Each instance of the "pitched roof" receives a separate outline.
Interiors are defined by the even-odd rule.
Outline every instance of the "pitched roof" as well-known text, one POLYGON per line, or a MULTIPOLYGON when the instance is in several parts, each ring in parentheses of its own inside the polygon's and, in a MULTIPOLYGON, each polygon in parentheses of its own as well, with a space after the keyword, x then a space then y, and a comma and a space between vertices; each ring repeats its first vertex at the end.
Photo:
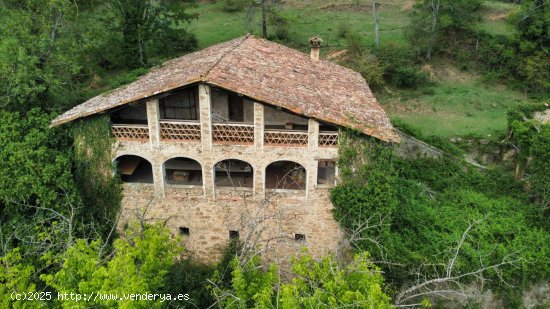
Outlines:
POLYGON ((197 82, 202 82, 230 90, 264 103, 280 107, 305 116, 342 126, 354 128, 384 141, 396 142, 400 140, 386 114, 359 73, 325 60, 312 61, 308 55, 276 43, 250 35, 246 35, 169 61, 151 71, 134 82, 93 98, 73 108, 52 121, 52 127, 110 109, 125 104, 197 82))

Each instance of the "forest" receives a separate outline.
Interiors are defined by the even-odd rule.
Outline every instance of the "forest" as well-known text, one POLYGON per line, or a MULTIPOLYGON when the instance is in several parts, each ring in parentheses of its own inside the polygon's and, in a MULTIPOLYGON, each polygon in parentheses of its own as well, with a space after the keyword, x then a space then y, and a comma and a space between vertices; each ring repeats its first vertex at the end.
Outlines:
POLYGON ((547 308, 550 304, 550 117, 550 0, 300 0, 0 0, 0 231, 0 307, 5 308, 407 308, 481 308, 481 296, 492 292, 495 308, 547 308), (405 158, 396 154, 398 145, 389 145, 351 130, 341 130, 338 166, 341 180, 330 192, 334 217, 341 225, 351 249, 345 257, 330 255, 316 261, 306 250, 293 258, 288 272, 283 275, 280 265, 262 263, 261 257, 248 255, 239 240, 229 244, 220 263, 211 266, 185 254, 179 240, 162 224, 138 222, 118 232, 115 225, 121 207, 122 189, 120 178, 111 176, 111 134, 103 118, 51 128, 51 119, 90 98, 129 83, 165 61, 249 33, 309 53, 308 38, 316 34, 323 38, 321 57, 360 72, 398 130, 442 150, 442 158, 405 158), (92 294, 147 294, 172 295, 154 300, 106 299, 92 294), (70 293, 90 296, 88 300, 58 297, 70 293))

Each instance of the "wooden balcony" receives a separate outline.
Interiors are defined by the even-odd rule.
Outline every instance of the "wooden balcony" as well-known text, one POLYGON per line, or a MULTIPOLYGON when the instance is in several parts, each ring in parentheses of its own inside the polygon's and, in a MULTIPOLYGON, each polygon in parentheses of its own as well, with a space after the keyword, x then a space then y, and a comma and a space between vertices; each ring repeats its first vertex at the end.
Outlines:
POLYGON ((200 123, 195 121, 174 121, 160 120, 160 136, 162 140, 173 141, 201 141, 201 130, 200 123))
POLYGON ((318 142, 318 146, 321 147, 337 147, 338 145, 338 132, 320 132, 319 135, 318 142))
POLYGON ((307 132, 291 130, 286 130, 278 129, 280 130, 270 129, 265 129, 264 136, 264 143, 267 145, 280 145, 303 146, 308 146, 308 134, 307 132))
POLYGON ((217 143, 238 144, 254 144, 254 125, 250 124, 245 124, 227 123, 225 124, 212 124, 212 141, 217 143))
POLYGON ((118 139, 129 140, 145 140, 149 139, 149 132, 148 125, 136 124, 113 124, 111 128, 112 133, 114 137, 118 139))

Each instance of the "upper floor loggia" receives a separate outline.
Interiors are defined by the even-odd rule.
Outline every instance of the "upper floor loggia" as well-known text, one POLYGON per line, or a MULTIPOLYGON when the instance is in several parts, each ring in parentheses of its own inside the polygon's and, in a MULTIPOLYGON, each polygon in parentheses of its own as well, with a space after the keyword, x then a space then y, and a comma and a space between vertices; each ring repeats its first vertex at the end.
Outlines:
POLYGON ((314 142, 320 147, 336 147, 338 143, 338 130, 336 126, 299 115, 283 108, 257 102, 243 95, 224 89, 203 83, 184 87, 123 106, 110 112, 113 136, 120 140, 141 141, 156 139, 160 142, 201 142, 204 138, 216 144, 252 145, 261 141, 262 145, 301 147, 314 142))
POLYGON ((338 143, 337 127, 348 127, 385 142, 398 142, 399 138, 388 117, 359 73, 318 57, 321 41, 317 36, 310 39, 311 51, 309 55, 276 43, 249 35, 245 35, 166 62, 131 83, 94 97, 56 117, 50 125, 55 126, 103 113, 109 113, 112 123, 112 133, 117 139, 134 140, 149 140, 154 146, 164 142, 198 142, 207 147, 212 144, 265 145, 301 147, 335 147, 338 143))

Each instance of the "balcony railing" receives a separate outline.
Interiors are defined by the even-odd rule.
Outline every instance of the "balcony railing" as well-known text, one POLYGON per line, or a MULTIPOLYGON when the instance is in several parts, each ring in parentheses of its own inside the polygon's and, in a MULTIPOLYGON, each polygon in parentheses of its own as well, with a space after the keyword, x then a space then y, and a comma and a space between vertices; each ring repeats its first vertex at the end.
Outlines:
POLYGON ((320 132, 319 134, 318 145, 321 147, 336 147, 338 144, 338 132, 320 132))
POLYGON ((281 130, 265 129, 264 140, 265 144, 270 145, 306 145, 307 147, 308 141, 308 133, 306 132, 287 130, 281 130))
POLYGON ((113 136, 119 139, 134 140, 147 140, 149 137, 149 132, 148 125, 128 124, 113 124, 111 129, 113 136))
POLYGON ((225 143, 248 144, 254 144, 254 125, 246 124, 212 124, 212 138, 213 142, 225 143))
POLYGON ((161 139, 165 140, 184 141, 201 141, 201 128, 199 122, 179 121, 170 121, 160 120, 160 131, 161 139))

